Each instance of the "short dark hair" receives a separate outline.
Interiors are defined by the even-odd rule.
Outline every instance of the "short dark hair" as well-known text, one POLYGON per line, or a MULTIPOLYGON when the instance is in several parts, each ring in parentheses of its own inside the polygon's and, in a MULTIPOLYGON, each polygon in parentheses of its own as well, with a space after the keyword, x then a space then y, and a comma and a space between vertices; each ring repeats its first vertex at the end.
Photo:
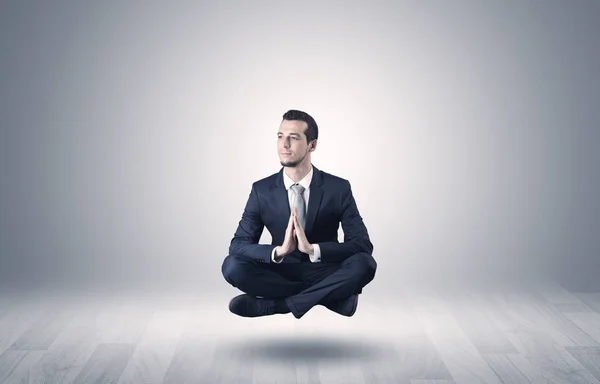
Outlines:
POLYGON ((318 127, 316 122, 312 116, 305 112, 297 110, 288 110, 283 116, 283 120, 298 120, 306 122, 308 127, 305 132, 307 139, 307 144, 314 140, 318 139, 318 127))

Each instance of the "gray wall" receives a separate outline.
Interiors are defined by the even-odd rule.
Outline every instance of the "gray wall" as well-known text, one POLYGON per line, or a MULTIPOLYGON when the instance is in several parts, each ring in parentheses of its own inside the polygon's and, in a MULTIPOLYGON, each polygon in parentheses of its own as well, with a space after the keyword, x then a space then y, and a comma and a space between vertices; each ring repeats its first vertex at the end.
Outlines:
POLYGON ((312 162, 322 170, 350 179, 362 215, 369 229, 379 264, 377 283, 382 288, 402 279, 437 279, 445 277, 476 281, 497 277, 537 278, 558 275, 572 281, 582 281, 599 272, 600 224, 599 130, 600 112, 600 3, 595 1, 487 1, 289 2, 18 1, 3 1, 0 6, 0 213, 0 273, 11 280, 35 284, 183 281, 225 287, 219 270, 253 181, 278 171, 275 135, 282 113, 291 108, 304 109, 315 117, 321 128, 319 145, 312 162))

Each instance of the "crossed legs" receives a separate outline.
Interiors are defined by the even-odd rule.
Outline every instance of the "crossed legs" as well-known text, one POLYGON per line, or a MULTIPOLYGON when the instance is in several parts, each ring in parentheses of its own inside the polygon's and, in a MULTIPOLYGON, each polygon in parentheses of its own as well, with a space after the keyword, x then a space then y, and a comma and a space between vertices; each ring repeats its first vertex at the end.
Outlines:
POLYGON ((362 293, 362 288, 372 281, 375 275, 377 264, 371 255, 364 253, 358 253, 339 263, 293 263, 269 264, 256 262, 236 255, 230 255, 226 257, 222 265, 222 272, 226 281, 235 287, 248 294, 271 299, 283 299, 294 316, 300 318, 316 305, 345 299, 352 295, 362 293))

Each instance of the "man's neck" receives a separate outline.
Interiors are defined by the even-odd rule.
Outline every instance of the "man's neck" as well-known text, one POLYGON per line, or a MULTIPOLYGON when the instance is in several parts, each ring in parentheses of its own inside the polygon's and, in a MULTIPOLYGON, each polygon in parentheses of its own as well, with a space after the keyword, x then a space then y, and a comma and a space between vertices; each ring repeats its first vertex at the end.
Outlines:
POLYGON ((310 162, 306 162, 308 163, 302 163, 295 167, 285 167, 285 171, 287 175, 291 179, 296 183, 303 179, 310 171, 312 166, 310 162))

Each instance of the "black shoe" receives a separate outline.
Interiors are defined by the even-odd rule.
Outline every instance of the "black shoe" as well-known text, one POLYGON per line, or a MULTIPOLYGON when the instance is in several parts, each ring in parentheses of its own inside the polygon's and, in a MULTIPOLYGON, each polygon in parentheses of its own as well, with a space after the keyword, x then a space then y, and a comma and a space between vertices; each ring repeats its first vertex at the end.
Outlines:
POLYGON ((350 317, 353 316, 356 311, 358 303, 358 294, 354 294, 344 299, 336 300, 324 303, 324 306, 333 311, 341 315, 350 317))
POLYGON ((242 294, 232 299, 229 304, 229 308, 232 313, 244 317, 255 317, 271 315, 275 314, 275 301, 267 299, 261 298, 246 294, 242 294))

